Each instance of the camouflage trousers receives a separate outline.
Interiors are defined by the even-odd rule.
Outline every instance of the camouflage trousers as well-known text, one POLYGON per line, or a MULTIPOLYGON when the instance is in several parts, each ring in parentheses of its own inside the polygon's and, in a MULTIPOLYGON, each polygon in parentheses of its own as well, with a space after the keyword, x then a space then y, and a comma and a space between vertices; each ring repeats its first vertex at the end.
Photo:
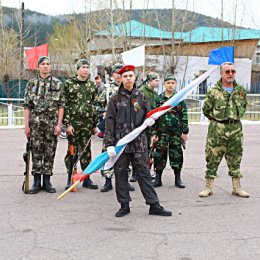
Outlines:
POLYGON ((57 115, 56 113, 52 115, 42 114, 37 115, 31 112, 30 119, 30 126, 31 132, 30 139, 31 137, 32 159, 32 175, 39 174, 48 175, 53 176, 53 167, 54 159, 56 151, 57 143, 57 136, 54 135, 54 129, 57 123, 57 115))
MULTIPOLYGON (((84 171, 87 167, 91 161, 91 141, 89 144, 86 148, 84 152, 83 151, 90 138, 91 138, 93 126, 92 123, 91 123, 86 120, 76 120, 72 122, 73 129, 74 127, 74 132, 73 143, 75 147, 75 153, 80 155, 80 165, 82 170, 84 171)), ((70 169, 70 158, 69 143, 68 146, 67 153, 64 160, 67 169, 67 173, 69 173, 70 169)))
MULTIPOLYGON (((114 169, 112 168, 108 170, 103 170, 101 167, 101 176, 105 178, 112 178, 114 174, 114 169)), ((102 153, 108 150, 106 148, 103 141, 102 146, 102 153)))
POLYGON ((233 177, 242 177, 240 170, 240 165, 242 157, 243 151, 243 137, 242 126, 241 122, 236 124, 230 125, 219 123, 212 120, 209 125, 208 129, 208 133, 206 143, 206 151, 205 149, 207 163, 206 168, 206 178, 213 178, 217 177, 217 173, 218 167, 224 155, 226 160, 229 170, 228 174, 233 177))
POLYGON ((169 154, 170 165, 173 170, 176 171, 181 171, 183 163, 183 153, 181 145, 181 138, 179 135, 175 135, 163 133, 158 135, 159 139, 159 140, 156 145, 156 149, 154 155, 154 166, 155 170, 162 170, 166 167, 168 154, 169 154))

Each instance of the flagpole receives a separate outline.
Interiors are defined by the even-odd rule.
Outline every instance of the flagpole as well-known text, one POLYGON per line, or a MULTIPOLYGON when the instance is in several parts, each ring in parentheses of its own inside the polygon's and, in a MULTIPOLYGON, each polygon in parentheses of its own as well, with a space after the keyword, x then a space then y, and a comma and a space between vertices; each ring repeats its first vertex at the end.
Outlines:
POLYGON ((59 200, 61 199, 66 195, 74 188, 76 188, 76 187, 80 182, 80 180, 77 181, 72 185, 64 192, 56 199, 59 200))
POLYGON ((143 72, 143 82, 145 79, 145 71, 146 73, 145 65, 146 67, 145 58, 145 43, 144 46, 144 59, 143 72))

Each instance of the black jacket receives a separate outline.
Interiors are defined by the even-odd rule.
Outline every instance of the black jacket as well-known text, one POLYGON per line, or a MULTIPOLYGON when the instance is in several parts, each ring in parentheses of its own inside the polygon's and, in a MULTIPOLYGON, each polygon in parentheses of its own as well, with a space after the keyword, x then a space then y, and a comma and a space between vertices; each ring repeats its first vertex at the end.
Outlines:
MULTIPOLYGON (((123 137, 141 125, 145 119, 146 115, 150 110, 150 106, 148 102, 144 98, 143 94, 139 90, 134 87, 131 93, 124 88, 121 83, 119 90, 111 96, 108 106, 106 115, 106 119, 104 141, 106 147, 111 146, 115 146, 118 141, 123 137)), ((124 152, 128 153, 137 152, 146 152, 148 151, 146 135, 143 131, 139 136, 126 146, 124 152)))

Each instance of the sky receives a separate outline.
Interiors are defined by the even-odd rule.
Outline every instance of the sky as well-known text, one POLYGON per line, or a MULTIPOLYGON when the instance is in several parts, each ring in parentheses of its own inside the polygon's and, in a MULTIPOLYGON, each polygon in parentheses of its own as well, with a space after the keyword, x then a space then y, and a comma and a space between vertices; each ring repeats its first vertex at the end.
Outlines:
MULTIPOLYGON (((84 13, 87 7, 87 11, 100 9, 109 7, 110 0, 22 0, 0 0, 2 2, 2 6, 14 7, 19 8, 24 1, 25 8, 42 13, 51 15, 68 14, 75 12, 76 13, 84 13)), ((224 9, 223 14, 224 20, 234 24, 234 20, 237 26, 241 26, 260 30, 260 17, 259 13, 260 7, 260 0, 223 0, 224 4, 223 7, 224 9)), ((222 0, 174 0, 175 9, 185 9, 196 12, 216 18, 221 18, 221 6, 222 0)), ((151 8, 171 8, 173 0, 132 0, 133 5, 133 9, 151 8)), ((122 7, 123 0, 117 0, 118 7, 122 7)), ((124 0, 126 7, 129 6, 130 0, 124 0)), ((114 4, 115 0, 113 0, 114 4)))

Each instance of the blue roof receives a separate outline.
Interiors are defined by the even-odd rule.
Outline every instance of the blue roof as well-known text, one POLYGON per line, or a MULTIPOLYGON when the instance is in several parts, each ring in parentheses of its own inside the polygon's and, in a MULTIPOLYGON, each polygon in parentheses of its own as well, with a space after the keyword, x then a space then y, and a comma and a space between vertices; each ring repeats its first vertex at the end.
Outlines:
MULTIPOLYGON (((158 38, 171 39, 172 37, 172 33, 170 32, 160 30, 156 28, 139 22, 134 20, 132 20, 125 23, 118 24, 114 26, 114 35, 117 36, 124 36, 139 37, 154 38, 158 38)), ((111 35, 111 27, 107 30, 106 30, 95 33, 95 35, 105 35, 103 36, 111 35)))
MULTIPOLYGON (((237 40, 252 39, 260 39, 260 30, 248 29, 231 28, 209 27, 199 27, 189 32, 174 32, 174 38, 179 40, 183 40, 183 42, 195 43, 208 42, 222 41, 222 30, 223 32, 223 41, 237 40)), ((142 23, 134 20, 132 20, 125 23, 118 24, 114 26, 114 35, 117 37, 129 36, 134 37, 138 37, 171 39, 173 34, 170 32, 159 30, 159 29, 142 23)), ((105 35, 103 36, 111 35, 111 26, 110 29, 101 31, 96 33, 95 35, 105 35)), ((260 40, 258 44, 260 45, 260 40)))
POLYGON ((209 27, 199 27, 189 32, 184 33, 183 38, 184 42, 207 42, 222 41, 222 30, 223 32, 223 41, 237 40, 252 39, 260 39, 260 30, 248 29, 231 28, 209 27))

